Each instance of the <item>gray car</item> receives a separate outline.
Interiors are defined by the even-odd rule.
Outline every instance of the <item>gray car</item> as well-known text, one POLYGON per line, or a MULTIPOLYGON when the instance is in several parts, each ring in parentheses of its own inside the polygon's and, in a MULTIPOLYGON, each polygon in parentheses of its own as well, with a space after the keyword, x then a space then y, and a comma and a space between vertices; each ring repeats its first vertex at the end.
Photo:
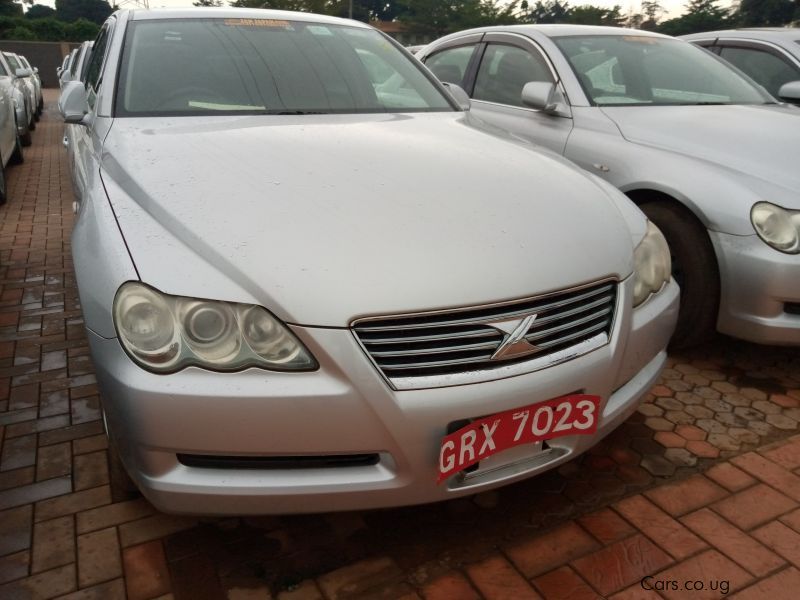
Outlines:
POLYGON ((800 28, 746 28, 740 29, 707 32, 682 36, 681 39, 687 40, 720 56, 746 74, 777 98, 782 96, 781 88, 790 93, 786 100, 800 105, 800 28), (788 84, 793 84, 788 88, 783 88, 788 84))
MULTIPOLYGON (((23 78, 17 75, 17 71, 6 58, 5 53, 0 52, 0 77, 8 77, 5 81, 6 86, 10 91, 15 112, 15 121, 17 129, 17 134, 20 140, 21 146, 29 146, 32 142, 31 128, 30 126, 33 120, 32 108, 29 101, 28 87, 23 78)), ((19 155, 21 160, 21 152, 19 155)))
POLYGON ((34 113, 37 118, 40 116, 43 110, 43 98, 41 82, 37 67, 33 67, 29 62, 25 56, 17 55, 17 57, 24 68, 28 69, 31 74, 29 75, 30 79, 34 86, 35 109, 34 113))
POLYGON ((622 190, 661 228, 670 245, 675 276, 681 286, 681 313, 674 340, 676 346, 696 344, 714 331, 765 344, 800 345, 800 176, 797 147, 800 136, 800 110, 780 103, 721 59, 688 43, 654 33, 616 28, 562 25, 487 27, 450 35, 430 44, 417 55, 440 79, 463 87, 472 98, 471 112, 484 121, 559 153, 622 190))
POLYGON ((549 470, 588 449, 631 415, 666 363, 665 348, 677 317, 678 287, 670 277, 669 251, 662 235, 622 193, 557 156, 479 129, 429 71, 385 35, 361 23, 303 13, 226 9, 118 11, 103 26, 92 51, 84 82, 67 81, 59 104, 67 122, 80 125, 74 154, 84 180, 71 242, 77 281, 110 441, 114 490, 122 489, 122 465, 154 506, 168 512, 234 514, 310 512, 423 503, 479 492, 549 470), (391 92, 381 91, 386 68, 406 81, 391 92))

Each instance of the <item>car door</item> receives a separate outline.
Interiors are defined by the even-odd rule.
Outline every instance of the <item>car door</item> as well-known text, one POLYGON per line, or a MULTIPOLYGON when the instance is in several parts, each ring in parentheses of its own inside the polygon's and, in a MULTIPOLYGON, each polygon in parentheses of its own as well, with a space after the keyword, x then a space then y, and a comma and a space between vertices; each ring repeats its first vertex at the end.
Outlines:
POLYGON ((474 70, 477 65, 477 50, 482 49, 481 40, 484 34, 471 34, 451 41, 437 48, 435 52, 422 59, 424 63, 440 81, 458 85, 466 90, 468 81, 474 76, 474 70))
POLYGON ((557 116, 522 105, 521 90, 527 82, 545 82, 560 85, 554 69, 541 48, 529 38, 515 34, 501 33, 492 33, 484 35, 482 51, 472 80, 466 82, 468 92, 473 100, 471 111, 484 120, 527 140, 563 154, 573 123, 571 116, 557 116))
POLYGON ((85 85, 87 92, 88 113, 85 120, 87 124, 75 125, 70 137, 70 143, 74 145, 74 156, 73 183, 75 188, 76 200, 80 206, 91 177, 97 177, 99 173, 99 156, 102 143, 108 128, 110 119, 98 119, 98 95, 104 83, 102 78, 103 68, 110 43, 115 23, 115 19, 111 18, 104 24, 95 41, 93 52, 86 67, 85 85))
POLYGON ((0 152, 3 164, 7 163, 15 147, 16 137, 15 108, 13 102, 13 84, 10 76, 0 61, 0 152))
POLYGON ((719 39, 716 44, 721 57, 738 68, 762 86, 772 95, 777 98, 780 87, 786 83, 800 80, 800 63, 778 49, 769 45, 757 42, 719 39))

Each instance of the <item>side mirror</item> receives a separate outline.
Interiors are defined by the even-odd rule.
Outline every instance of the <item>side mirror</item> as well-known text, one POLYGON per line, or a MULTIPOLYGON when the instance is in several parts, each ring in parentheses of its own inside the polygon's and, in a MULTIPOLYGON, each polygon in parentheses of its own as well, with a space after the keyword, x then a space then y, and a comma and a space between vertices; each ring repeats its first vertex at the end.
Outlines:
POLYGON ((443 86, 446 87, 462 110, 466 111, 470 110, 471 104, 470 98, 463 88, 456 84, 443 82, 443 86))
POLYGON ((548 82, 529 82, 524 85, 521 94, 521 100, 523 105, 543 112, 551 115, 567 117, 571 116, 569 109, 565 102, 563 96, 554 83, 548 82))
POLYGON ((800 103, 800 81, 794 81, 785 83, 781 86, 778 92, 778 97, 782 100, 796 104, 800 103))
POLYGON ((22 78, 31 76, 32 73, 30 69, 22 68, 16 69, 15 74, 16 78, 22 78))
POLYGON ((65 122, 79 124, 83 122, 84 118, 88 112, 87 94, 84 85, 81 81, 69 81, 65 83, 58 103, 59 110, 63 117, 65 122))
POLYGON ((72 81, 72 75, 70 71, 66 69, 61 72, 59 79, 62 85, 70 81, 72 81))
POLYGON ((37 73, 38 75, 39 71, 38 67, 33 67, 33 70, 36 75, 37 73))

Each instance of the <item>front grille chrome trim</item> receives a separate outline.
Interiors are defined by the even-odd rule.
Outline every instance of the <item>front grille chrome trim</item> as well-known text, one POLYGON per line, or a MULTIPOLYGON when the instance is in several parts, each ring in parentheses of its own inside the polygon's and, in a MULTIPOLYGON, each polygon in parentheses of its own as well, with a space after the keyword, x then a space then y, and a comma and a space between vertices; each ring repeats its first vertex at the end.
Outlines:
POLYGON ((412 314, 365 318, 354 321, 351 327, 355 338, 372 363, 394 389, 415 389, 452 386, 504 378, 541 369, 592 351, 609 343, 621 291, 616 280, 605 280, 600 282, 536 297, 491 305, 412 314), (503 346, 510 339, 521 339, 531 345, 529 351, 503 354, 503 346), (511 330, 524 326, 528 331, 520 338, 511 338, 511 330))

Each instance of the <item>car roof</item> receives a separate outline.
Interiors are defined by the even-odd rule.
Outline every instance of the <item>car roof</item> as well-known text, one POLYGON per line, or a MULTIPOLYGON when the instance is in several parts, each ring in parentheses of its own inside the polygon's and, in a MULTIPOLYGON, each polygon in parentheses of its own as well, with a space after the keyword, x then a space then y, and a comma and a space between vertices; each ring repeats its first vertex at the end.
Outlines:
POLYGON ((226 7, 186 7, 178 8, 132 9, 124 12, 129 12, 131 20, 182 19, 207 18, 236 19, 268 19, 298 21, 356 26, 364 28, 371 28, 366 24, 356 21, 312 13, 259 9, 234 8, 226 7))
POLYGON ((526 24, 523 25, 489 26, 460 32, 456 35, 471 32, 512 32, 531 35, 543 35, 547 37, 601 35, 617 36, 622 35, 629 35, 655 37, 670 37, 658 33, 634 29, 617 27, 567 24, 526 24))
POLYGON ((765 27, 763 28, 744 28, 713 31, 691 34, 680 37, 683 39, 709 39, 719 37, 746 38, 751 38, 769 40, 789 40, 793 41, 800 40, 800 28, 765 27))

